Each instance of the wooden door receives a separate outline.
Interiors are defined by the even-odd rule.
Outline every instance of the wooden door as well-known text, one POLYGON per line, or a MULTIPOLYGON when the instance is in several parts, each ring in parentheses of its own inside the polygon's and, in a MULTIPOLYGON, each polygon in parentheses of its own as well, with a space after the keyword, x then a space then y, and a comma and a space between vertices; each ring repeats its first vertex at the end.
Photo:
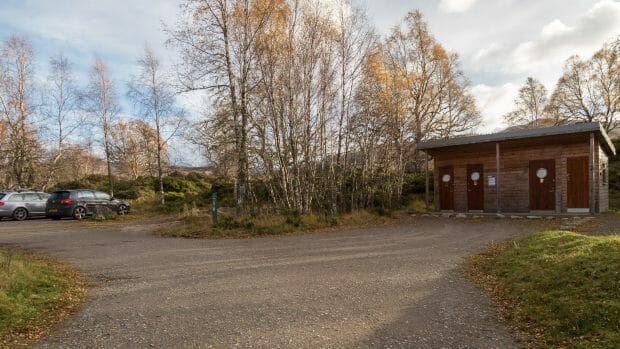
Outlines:
POLYGON ((467 188, 468 210, 484 210, 484 187, 483 164, 475 164, 473 165, 467 165, 467 188))
POLYGON ((445 167, 439 167, 439 192, 440 210, 454 210, 454 183, 453 166, 447 166, 445 167))
POLYGON ((529 162, 529 180, 530 184, 529 188, 530 194, 530 210, 555 210, 556 206, 555 199, 555 183, 556 179, 555 166, 555 159, 550 159, 548 160, 534 160, 529 162))
POLYGON ((576 157, 567 159, 567 208, 589 208, 589 157, 576 157))

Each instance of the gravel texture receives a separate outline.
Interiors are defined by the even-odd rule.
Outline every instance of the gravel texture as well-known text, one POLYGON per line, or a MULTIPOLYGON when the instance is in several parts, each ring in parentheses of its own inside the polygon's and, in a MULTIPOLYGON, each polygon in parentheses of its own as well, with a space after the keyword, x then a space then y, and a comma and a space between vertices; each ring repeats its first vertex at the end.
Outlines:
POLYGON ((159 238, 150 233, 154 225, 133 223, 96 226, 73 221, 38 220, 22 222, 0 221, 0 244, 12 244, 41 252, 74 264, 82 271, 92 287, 81 311, 70 318, 51 335, 38 344, 42 347, 280 347, 342 348, 368 347, 465 348, 509 348, 523 346, 500 323, 488 298, 461 275, 459 267, 464 256, 494 241, 518 237, 537 229, 535 222, 494 219, 467 219, 420 217, 406 224, 314 234, 239 240, 191 240, 159 238))

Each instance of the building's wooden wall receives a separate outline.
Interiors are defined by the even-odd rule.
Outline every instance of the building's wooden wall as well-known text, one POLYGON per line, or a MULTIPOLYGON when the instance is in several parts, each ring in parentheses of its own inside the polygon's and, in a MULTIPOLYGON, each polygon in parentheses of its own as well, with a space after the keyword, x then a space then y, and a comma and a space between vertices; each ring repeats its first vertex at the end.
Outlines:
POLYGON ((599 161, 598 169, 599 174, 598 175, 599 183, 598 187, 599 203, 599 212, 603 212, 609 209, 609 171, 608 167, 609 165, 609 161, 608 157, 603 149, 599 147, 598 149, 599 155, 598 157, 599 161))
MULTIPOLYGON (((434 157, 434 171, 443 166, 454 166, 454 190, 455 212, 467 212, 467 164, 482 164, 484 168, 484 212, 497 212, 497 203, 496 191, 499 186, 502 212, 530 212, 529 193, 529 160, 555 159, 556 173, 556 212, 567 212, 567 171, 566 158, 571 157, 590 157, 590 146, 589 142, 536 146, 502 147, 500 142, 500 172, 498 182, 495 187, 488 187, 488 176, 492 175, 497 176, 495 151, 486 146, 477 151, 471 147, 461 150, 453 149, 447 152, 436 153, 434 157)), ((595 200, 597 209, 604 210, 608 208, 608 188, 600 182, 600 171, 603 161, 607 161, 607 156, 595 139, 595 150, 594 154, 596 174, 594 181, 595 193, 591 200, 595 200)), ((434 176, 435 188, 439 187, 438 176, 434 176)), ((437 190, 435 196, 435 203, 440 202, 437 190)))
MULTIPOLYGON (((496 187, 488 187, 488 176, 496 174, 496 161, 495 152, 486 151, 479 153, 460 152, 447 155, 436 156, 434 159, 435 173, 439 167, 446 166, 454 166, 454 195, 455 211, 459 212, 463 212, 467 211, 467 164, 483 164, 484 198, 484 211, 491 211, 496 209, 496 187)), ((435 184, 434 188, 439 188, 439 176, 434 176, 435 184)), ((435 189, 435 202, 439 204, 439 192, 435 189)))

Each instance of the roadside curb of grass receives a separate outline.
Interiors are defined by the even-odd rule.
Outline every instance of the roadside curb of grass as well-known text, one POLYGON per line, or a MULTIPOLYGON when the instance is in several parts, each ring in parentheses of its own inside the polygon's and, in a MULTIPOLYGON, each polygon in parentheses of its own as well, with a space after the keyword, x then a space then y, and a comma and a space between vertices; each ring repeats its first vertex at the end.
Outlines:
MULTIPOLYGON (((349 223, 330 225, 307 229, 301 228, 285 232, 267 233, 259 233, 241 230, 237 231, 231 230, 230 235, 222 236, 204 234, 203 236, 175 235, 163 229, 178 229, 183 223, 182 219, 173 222, 169 221, 164 223, 158 228, 153 231, 154 235, 164 238, 176 239, 217 240, 244 239, 251 239, 275 237, 296 236, 318 234, 324 233, 349 231, 358 229, 394 226, 406 223, 411 223, 421 218, 418 214, 406 214, 396 217, 387 217, 379 216, 380 220, 363 223, 349 223)), ((210 225, 210 217, 205 216, 206 225, 210 225)))
POLYGON ((496 242, 486 248, 467 257, 463 266, 464 273, 490 297, 495 305, 500 319, 528 347, 595 348, 617 348, 620 343, 620 295, 617 291, 620 280, 619 272, 620 260, 620 239, 616 236, 596 236, 556 230, 530 234, 517 240, 496 242))
MULTIPOLYGON (((65 281, 62 294, 51 302, 41 305, 28 319, 18 319, 26 323, 18 325, 13 324, 13 328, 0 328, 0 347, 29 347, 45 336, 50 334, 70 316, 78 312, 87 296, 88 286, 81 275, 77 268, 70 264, 38 253, 11 246, 0 245, 0 252, 10 251, 15 254, 19 254, 21 258, 25 258, 28 264, 39 267, 44 266, 56 277, 60 277, 65 281)), ((30 296, 36 299, 45 297, 45 294, 34 294, 30 296)), ((55 288, 60 286, 54 283, 55 288)))
POLYGON ((494 307, 499 321, 511 331, 517 340, 524 344, 524 347, 532 347, 535 343, 531 334, 523 330, 518 321, 523 315, 523 310, 521 305, 508 297, 498 278, 481 270, 482 264, 497 256, 507 249, 510 245, 515 243, 516 240, 502 240, 493 242, 482 250, 474 253, 466 257, 461 270, 466 278, 470 280, 488 296, 489 296, 494 307))

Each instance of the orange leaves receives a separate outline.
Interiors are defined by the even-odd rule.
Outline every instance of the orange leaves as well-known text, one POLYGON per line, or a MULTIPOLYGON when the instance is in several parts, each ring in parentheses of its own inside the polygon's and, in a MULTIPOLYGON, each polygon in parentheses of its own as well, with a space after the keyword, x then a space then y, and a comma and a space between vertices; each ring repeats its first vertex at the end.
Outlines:
POLYGON ((372 119, 376 118, 379 123, 384 123, 379 119, 384 119, 384 121, 402 116, 405 112, 403 100, 403 89, 406 84, 407 78, 399 71, 390 68, 386 63, 382 52, 378 50, 374 50, 367 58, 363 67, 362 74, 362 79, 356 98, 358 103, 364 106, 368 117, 372 119))
POLYGON ((444 47, 441 44, 437 43, 432 47, 432 57, 437 60, 442 61, 446 61, 450 58, 448 58, 448 54, 444 47))
POLYGON ((133 178, 143 175, 152 175, 155 173, 157 148, 157 134, 155 130, 145 122, 141 120, 134 120, 126 121, 120 120, 116 125, 112 132, 112 141, 115 155, 122 169, 133 178))

